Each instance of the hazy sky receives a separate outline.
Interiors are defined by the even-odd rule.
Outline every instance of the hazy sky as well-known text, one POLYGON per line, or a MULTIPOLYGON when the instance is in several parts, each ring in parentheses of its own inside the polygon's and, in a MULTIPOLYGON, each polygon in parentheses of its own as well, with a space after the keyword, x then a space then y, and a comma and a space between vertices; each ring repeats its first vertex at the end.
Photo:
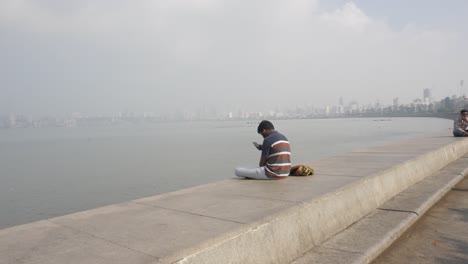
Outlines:
POLYGON ((380 101, 388 104, 396 96, 404 103, 421 96, 423 88, 432 88, 435 99, 459 92, 460 79, 468 80, 468 1, 462 0, 259 0, 141 0, 137 1, 113 0, 0 0, 0 113, 45 114, 80 112, 86 114, 126 111, 168 112, 177 109, 195 109, 203 105, 214 105, 219 111, 241 107, 251 110, 265 110, 271 107, 313 103, 317 105, 336 104, 341 95, 346 102, 357 100, 361 103, 380 101))

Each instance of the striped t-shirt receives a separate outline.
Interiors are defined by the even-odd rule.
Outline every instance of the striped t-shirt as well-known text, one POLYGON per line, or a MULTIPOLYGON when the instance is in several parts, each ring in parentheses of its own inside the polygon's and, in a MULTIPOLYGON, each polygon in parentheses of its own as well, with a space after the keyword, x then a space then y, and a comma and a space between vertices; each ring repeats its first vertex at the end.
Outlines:
POLYGON ((283 135, 277 131, 273 131, 271 134, 264 139, 262 149, 262 156, 266 157, 265 172, 267 176, 272 178, 289 176, 290 171, 291 167, 290 154, 290 144, 287 138, 283 135))

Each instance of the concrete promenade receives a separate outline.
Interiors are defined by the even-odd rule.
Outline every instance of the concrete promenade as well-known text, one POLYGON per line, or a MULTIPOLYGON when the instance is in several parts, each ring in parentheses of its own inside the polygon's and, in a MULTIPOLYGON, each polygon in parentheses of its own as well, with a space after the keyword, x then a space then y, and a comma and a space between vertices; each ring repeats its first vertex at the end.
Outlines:
MULTIPOLYGON (((451 130, 382 146, 375 146, 308 163, 316 169, 317 174, 310 177, 293 177, 280 181, 263 181, 231 179, 192 188, 81 212, 0 230, 0 264, 33 263, 246 263, 289 263, 303 256, 312 256, 313 251, 340 234, 344 234, 353 239, 353 235, 342 231, 374 214, 377 209, 387 206, 384 215, 374 216, 410 222, 405 215, 390 213, 413 210, 402 208, 397 197, 407 191, 403 205, 410 206, 407 201, 423 200, 417 212, 422 213, 431 205, 424 200, 432 200, 434 196, 418 196, 418 189, 412 190, 416 184, 439 180, 441 174, 447 181, 443 188, 431 191, 442 195, 445 189, 463 179, 467 163, 462 158, 468 151, 468 139, 451 137, 451 130), (446 170, 448 164, 455 164, 446 170)), ((356 253, 357 260, 369 261, 356 253)), ((374 250, 368 256, 377 254, 379 250, 374 250)))

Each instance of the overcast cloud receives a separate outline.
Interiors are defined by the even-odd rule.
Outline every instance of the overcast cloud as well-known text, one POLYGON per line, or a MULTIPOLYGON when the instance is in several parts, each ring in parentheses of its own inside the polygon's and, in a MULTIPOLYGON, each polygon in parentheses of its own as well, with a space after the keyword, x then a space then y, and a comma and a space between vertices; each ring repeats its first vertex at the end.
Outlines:
POLYGON ((249 110, 265 110, 279 106, 296 105, 311 103, 321 106, 336 103, 341 95, 347 103, 353 99, 365 104, 378 100, 388 104, 396 96, 404 103, 421 96, 423 88, 432 88, 434 97, 438 99, 449 94, 458 93, 460 80, 468 80, 468 36, 466 31, 468 3, 461 1, 401 1, 391 10, 370 1, 266 0, 233 1, 227 0, 159 0, 155 1, 95 0, 64 1, 58 0, 0 0, 0 113, 45 114, 79 112, 86 114, 108 114, 123 111, 136 111, 168 112, 176 110, 190 110, 205 105, 215 106, 219 110, 236 110, 239 106, 249 110), (406 11, 400 17, 399 9, 406 11))

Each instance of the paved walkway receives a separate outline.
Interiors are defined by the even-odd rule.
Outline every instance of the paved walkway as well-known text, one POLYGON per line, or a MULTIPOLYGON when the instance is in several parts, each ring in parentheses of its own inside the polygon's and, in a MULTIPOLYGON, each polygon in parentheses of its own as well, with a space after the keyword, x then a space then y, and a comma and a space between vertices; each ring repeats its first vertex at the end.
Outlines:
POLYGON ((431 263, 464 264, 468 263, 468 178, 466 178, 457 185, 443 198, 432 208, 409 230, 386 251, 373 262, 373 264, 427 263, 431 263))

